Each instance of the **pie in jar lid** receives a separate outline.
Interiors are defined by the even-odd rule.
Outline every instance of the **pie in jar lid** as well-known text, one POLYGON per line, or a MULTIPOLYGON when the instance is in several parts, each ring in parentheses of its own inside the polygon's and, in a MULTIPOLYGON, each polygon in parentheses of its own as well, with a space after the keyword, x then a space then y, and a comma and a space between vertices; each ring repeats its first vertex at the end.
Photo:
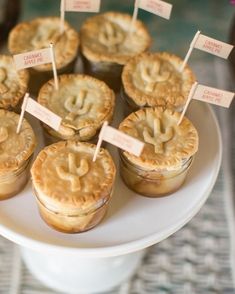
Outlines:
POLYGON ((90 229, 99 223, 106 213, 112 194, 116 173, 116 169, 112 158, 107 150, 101 148, 99 153, 95 162, 93 162, 93 156, 97 145, 75 141, 60 141, 45 148, 39 153, 31 168, 32 180, 37 203, 41 216, 46 223, 57 230, 68 233, 76 233, 85 231, 90 229))
POLYGON ((165 109, 161 107, 157 107, 153 108, 144 108, 132 113, 122 121, 119 127, 119 130, 131 136, 140 140, 145 143, 143 151, 139 157, 125 151, 124 156, 133 164, 140 167, 145 170, 178 170, 184 163, 184 162, 194 155, 198 149, 199 139, 197 130, 188 118, 184 117, 179 126, 177 124, 180 118, 180 113, 169 109, 165 109))
POLYGON ((29 74, 26 69, 17 71, 14 64, 13 59, 11 56, 4 55, 0 55, 0 108, 8 109, 10 110, 15 108, 21 101, 27 90, 28 86, 29 78, 29 74))
POLYGON ((20 132, 17 134, 16 132, 18 123, 20 116, 16 113, 1 109, 0 110, 0 176, 18 169, 27 161, 34 151, 36 144, 36 140, 34 132, 32 128, 28 122, 24 118, 22 123, 20 132))
POLYGON ((115 101, 115 94, 104 82, 89 76, 77 74, 70 74, 68 75, 63 75, 59 76, 59 89, 55 92, 54 85, 54 80, 49 81, 39 90, 38 102, 62 118, 62 122, 60 128, 57 132, 50 128, 45 126, 47 130, 51 135, 61 139, 76 139, 80 141, 87 141, 93 138, 97 133, 105 120, 109 122, 112 120, 115 101))
POLYGON ((187 65, 184 69, 182 73, 179 70, 183 60, 177 56, 166 52, 156 53, 147 53, 143 53, 129 60, 129 61, 124 67, 122 74, 122 81, 124 93, 131 102, 135 104, 135 106, 139 108, 148 106, 153 107, 158 106, 162 106, 181 111, 186 101, 192 86, 195 81, 195 77, 191 69, 187 65))
MULTIPOLYGON (((70 64, 75 58, 77 56, 79 44, 79 37, 77 32, 65 21, 64 24, 64 31, 61 35, 60 30, 60 17, 40 17, 26 22, 22 22, 16 25, 11 31, 9 35, 8 42, 8 48, 11 54, 16 54, 47 48, 53 43, 56 63, 57 70, 63 68, 70 64)), ((52 70, 52 66, 51 62, 46 64, 38 65, 33 68, 39 71, 48 71, 52 70)))
POLYGON ((116 63, 122 65, 126 64, 129 59, 139 53, 146 51, 151 46, 151 38, 144 24, 139 19, 135 22, 132 34, 129 34, 132 18, 130 15, 117 12, 108 12, 96 15, 89 18, 85 21, 80 30, 81 48, 81 52, 87 59, 93 62, 105 62, 116 63))

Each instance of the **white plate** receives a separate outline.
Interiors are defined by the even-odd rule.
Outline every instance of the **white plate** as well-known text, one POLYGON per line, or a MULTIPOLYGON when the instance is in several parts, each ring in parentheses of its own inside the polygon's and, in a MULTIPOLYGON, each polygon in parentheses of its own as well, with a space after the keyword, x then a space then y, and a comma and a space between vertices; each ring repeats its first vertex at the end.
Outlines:
MULTIPOLYGON (((197 154, 186 181, 181 189, 170 196, 158 199, 153 199, 140 196, 131 191, 126 187, 118 176, 112 201, 107 215, 101 223, 96 227, 89 231, 84 233, 71 235, 58 232, 48 227, 40 217, 31 189, 31 183, 29 183, 22 193, 13 198, 6 200, 0 202, 0 234, 18 244, 35 250, 46 251, 50 250, 56 252, 76 254, 80 256, 89 256, 100 257, 120 255, 136 251, 154 244, 164 239, 179 229, 191 219, 199 210, 204 203, 212 189, 217 177, 221 161, 222 150, 220 133, 217 121, 212 111, 209 106, 203 103, 196 101, 191 104, 189 109, 188 114, 198 130, 200 141, 199 151, 197 154)), ((112 150, 116 158, 117 156, 116 151, 112 150)), ((40 132, 40 128, 36 131, 40 132)))

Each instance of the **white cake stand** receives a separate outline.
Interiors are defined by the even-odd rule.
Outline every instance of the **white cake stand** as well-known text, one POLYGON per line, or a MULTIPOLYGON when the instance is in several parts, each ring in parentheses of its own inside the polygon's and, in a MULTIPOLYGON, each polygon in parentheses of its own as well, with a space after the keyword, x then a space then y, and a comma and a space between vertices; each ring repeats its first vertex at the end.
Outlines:
MULTIPOLYGON (((199 132, 200 143, 199 150, 184 185, 181 189, 170 196, 157 199, 153 199, 140 196, 126 188, 118 175, 115 187, 115 191, 108 214, 98 226, 85 233, 71 235, 58 232, 48 227, 40 217, 37 208, 31 189, 31 183, 29 183, 22 193, 15 197, 0 203, 0 234, 12 241, 20 245, 23 258, 29 268, 36 277, 50 287, 66 293, 93 293, 105 291, 117 285, 132 275, 137 267, 144 253, 144 249, 163 240, 178 230, 190 220, 199 210, 206 200, 212 189, 217 177, 221 161, 222 150, 220 133, 217 121, 209 106, 197 101, 191 104, 188 113, 199 132)), ((116 151, 112 150, 114 157, 117 157, 116 151)), ((36 132, 41 132, 39 127, 36 132)))

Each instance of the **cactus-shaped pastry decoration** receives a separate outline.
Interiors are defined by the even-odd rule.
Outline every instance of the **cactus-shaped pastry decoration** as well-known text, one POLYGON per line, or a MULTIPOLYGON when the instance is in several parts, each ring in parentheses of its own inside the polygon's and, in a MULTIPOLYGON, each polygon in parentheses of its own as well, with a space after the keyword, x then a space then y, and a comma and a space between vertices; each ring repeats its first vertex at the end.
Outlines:
POLYGON ((8 136, 8 131, 6 127, 0 126, 0 143, 1 143, 7 140, 8 136))
POLYGON ((107 47, 110 52, 117 52, 118 50, 118 45, 123 42, 124 38, 124 34, 119 30, 116 30, 113 25, 109 22, 108 22, 104 24, 104 27, 101 31, 99 35, 99 39, 100 43, 101 43, 107 47))
POLYGON ((87 160, 85 159, 81 159, 80 161, 80 165, 78 166, 77 167, 76 156, 74 153, 69 153, 68 156, 68 168, 66 169, 62 166, 57 166, 56 171, 60 178, 67 181, 70 181, 71 185, 71 188, 72 192, 80 191, 81 190, 81 186, 80 179, 82 176, 86 175, 89 170, 89 166, 87 160))
POLYGON ((141 74, 142 78, 146 83, 145 91, 152 92, 154 89, 155 84, 158 82, 163 82, 169 79, 170 73, 167 71, 163 71, 161 74, 160 71, 161 66, 160 62, 156 61, 152 62, 154 63, 149 64, 141 63, 141 74))
POLYGON ((81 88, 76 96, 69 96, 65 101, 64 106, 67 111, 69 111, 69 114, 65 117, 66 119, 71 121, 76 119, 76 117, 87 113, 89 112, 92 104, 85 99, 87 95, 87 91, 81 88))
POLYGON ((5 69, 1 67, 0 70, 0 94, 2 94, 6 93, 9 89, 5 84, 5 81, 7 76, 6 71, 5 69))
POLYGON ((158 118, 154 118, 153 123, 153 136, 150 134, 149 129, 150 128, 145 127, 143 133, 144 140, 148 143, 154 145, 154 149, 155 153, 160 153, 161 155, 164 151, 164 143, 170 140, 173 136, 173 128, 171 127, 167 127, 165 131, 166 132, 162 132, 161 127, 161 120, 158 118))

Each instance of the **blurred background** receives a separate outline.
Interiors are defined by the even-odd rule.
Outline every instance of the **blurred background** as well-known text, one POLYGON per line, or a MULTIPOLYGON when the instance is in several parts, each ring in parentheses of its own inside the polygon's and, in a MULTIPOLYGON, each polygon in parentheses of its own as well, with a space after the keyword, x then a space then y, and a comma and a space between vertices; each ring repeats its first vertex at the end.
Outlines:
MULTIPOLYGON (((154 38, 154 42, 152 50, 167 50, 183 56, 184 55, 191 40, 198 29, 204 34, 218 39, 222 41, 228 41, 228 34, 230 25, 235 9, 235 4, 232 5, 230 0, 169 0, 169 2, 173 4, 171 19, 169 21, 140 9, 138 17, 146 24, 151 34, 154 38)), ((28 0, 22 0, 20 20, 28 20, 40 15, 55 15, 59 16, 60 2, 59 0, 42 0, 38 1, 28 0)), ((132 14, 133 10, 134 0, 101 0, 101 12, 113 10, 126 12, 127 13, 132 14)), ((93 14, 82 13, 66 12, 66 19, 72 23, 75 28, 79 30, 82 23, 86 18, 93 14)))

